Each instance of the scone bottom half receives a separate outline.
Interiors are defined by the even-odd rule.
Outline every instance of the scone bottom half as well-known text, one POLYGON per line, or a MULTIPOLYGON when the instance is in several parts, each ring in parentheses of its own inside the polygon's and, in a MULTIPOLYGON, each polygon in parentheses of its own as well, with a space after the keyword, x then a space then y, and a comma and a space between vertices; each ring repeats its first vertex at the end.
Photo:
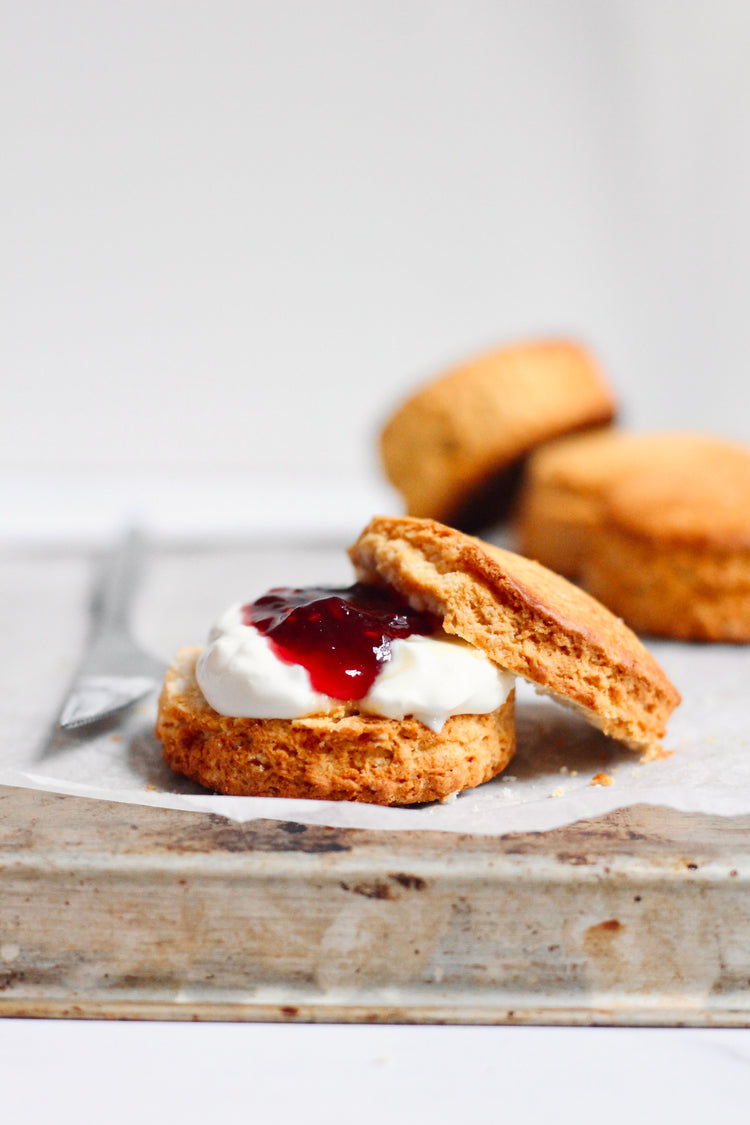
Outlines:
POLYGON ((167 674, 159 703, 157 734, 163 745, 164 759, 172 769, 217 792, 234 795, 332 800, 394 805, 441 801, 464 789, 475 787, 497 775, 507 766, 515 750, 514 692, 500 710, 482 715, 462 715, 448 718, 439 734, 412 717, 398 720, 356 713, 343 705, 339 712, 290 720, 237 718, 220 715, 207 703, 196 681, 195 666, 201 648, 182 648, 167 674))

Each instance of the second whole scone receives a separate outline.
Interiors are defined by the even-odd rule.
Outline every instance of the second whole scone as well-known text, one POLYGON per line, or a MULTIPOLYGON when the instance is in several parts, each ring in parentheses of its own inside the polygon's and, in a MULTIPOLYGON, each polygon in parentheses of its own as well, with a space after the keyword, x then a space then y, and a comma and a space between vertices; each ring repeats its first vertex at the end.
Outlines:
POLYGON ((564 439, 536 452, 530 460, 516 516, 520 551, 577 581, 639 632, 686 640, 750 642, 750 449, 740 444, 698 433, 635 433, 606 431, 564 439))
POLYGON ((570 340, 545 340, 523 343, 490 351, 458 365, 429 382, 406 399, 385 424, 380 441, 382 464, 389 479, 403 497, 408 515, 432 518, 467 531, 495 523, 506 515, 514 495, 522 460, 538 445, 563 434, 607 423, 615 416, 615 401, 601 370, 589 352, 570 340))

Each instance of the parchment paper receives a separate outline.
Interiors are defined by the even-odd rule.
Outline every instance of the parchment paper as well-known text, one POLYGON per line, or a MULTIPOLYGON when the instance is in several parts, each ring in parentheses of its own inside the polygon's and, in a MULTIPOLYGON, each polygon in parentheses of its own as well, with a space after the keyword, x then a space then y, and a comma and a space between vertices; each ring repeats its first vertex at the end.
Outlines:
MULTIPOLYGON (((161 762, 160 747, 154 735, 155 696, 136 706, 121 724, 75 736, 49 732, 85 633, 85 600, 90 570, 85 560, 36 559, 5 571, 3 606, 17 632, 16 654, 42 665, 46 716, 36 709, 28 685, 32 669, 10 668, 26 711, 15 724, 4 714, 0 783, 111 800, 209 812, 240 821, 265 818, 322 825, 400 830, 422 829, 489 834, 549 829, 639 802, 726 816, 750 813, 750 763, 746 701, 750 672, 750 646, 693 645, 659 642, 647 644, 683 695, 683 703, 672 717, 662 759, 642 764, 637 755, 603 736, 578 717, 518 682, 518 751, 504 775, 447 803, 407 808, 389 808, 349 803, 216 796, 175 775, 161 762), (65 661, 50 638, 50 618, 58 625, 59 643, 76 641, 65 661), (18 586, 34 586, 33 609, 28 598, 21 610, 18 586), (33 645, 43 620, 48 640, 45 649, 33 645), (612 780, 610 785, 590 784, 599 773, 612 780), (57 677, 53 692, 49 674, 57 677)), ((348 581, 352 575, 341 545, 271 545, 217 550, 167 551, 155 556, 133 618, 141 640, 166 659, 180 643, 201 643, 215 616, 233 600, 254 597, 273 584, 348 581)))

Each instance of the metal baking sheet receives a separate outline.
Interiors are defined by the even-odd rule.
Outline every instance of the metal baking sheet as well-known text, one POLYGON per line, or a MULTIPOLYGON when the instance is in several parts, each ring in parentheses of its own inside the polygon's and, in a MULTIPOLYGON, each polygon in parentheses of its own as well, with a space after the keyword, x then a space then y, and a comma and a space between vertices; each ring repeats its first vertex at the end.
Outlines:
POLYGON ((306 1021, 746 1026, 750 1020, 750 823, 639 806, 554 831, 489 838, 436 833, 382 833, 264 821, 239 824, 218 817, 6 788, 0 789, 0 1016, 306 1021))

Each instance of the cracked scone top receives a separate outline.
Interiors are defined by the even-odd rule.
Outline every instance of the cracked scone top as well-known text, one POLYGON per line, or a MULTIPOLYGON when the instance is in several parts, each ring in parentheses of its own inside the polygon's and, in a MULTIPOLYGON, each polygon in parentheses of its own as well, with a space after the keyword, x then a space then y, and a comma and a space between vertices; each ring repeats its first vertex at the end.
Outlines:
POLYGON ((632 631, 596 600, 555 573, 534 562, 427 519, 403 517, 375 517, 349 551, 360 581, 382 581, 397 590, 413 607, 441 616, 445 629, 483 650, 492 660, 563 703, 573 707, 605 733, 638 750, 653 751, 665 734, 668 717, 681 700, 678 691, 632 631))

